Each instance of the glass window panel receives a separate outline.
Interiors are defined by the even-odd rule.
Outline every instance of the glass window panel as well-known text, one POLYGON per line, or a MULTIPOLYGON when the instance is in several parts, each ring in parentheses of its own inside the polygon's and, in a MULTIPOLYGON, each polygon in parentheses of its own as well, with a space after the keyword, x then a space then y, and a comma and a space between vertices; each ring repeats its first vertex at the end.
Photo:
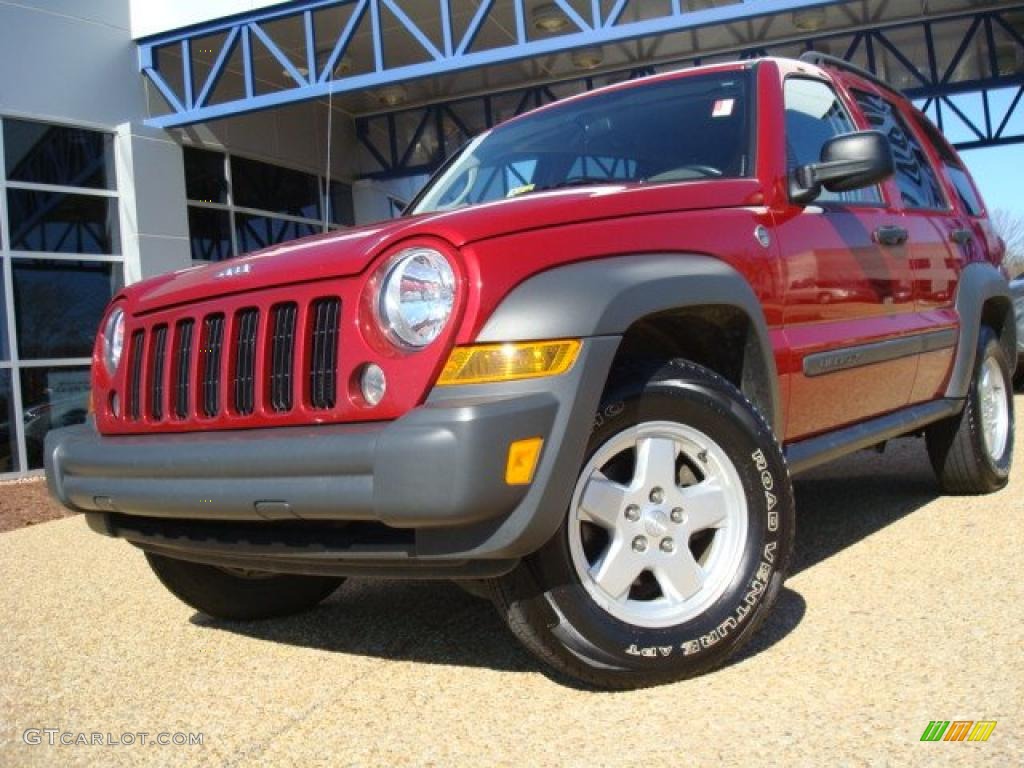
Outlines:
POLYGON ((226 211, 189 206, 188 214, 191 256, 193 260, 220 261, 231 258, 232 252, 230 225, 230 214, 226 211))
POLYGON ((5 361, 10 360, 10 352, 9 337, 6 306, 6 297, 3 272, 0 272, 0 360, 5 361))
POLYGON ((48 431, 84 422, 87 417, 90 386, 90 374, 89 367, 73 367, 23 368, 20 373, 23 410, 23 421, 27 450, 28 470, 42 468, 44 439, 48 431))
POLYGON ((220 153, 184 147, 184 155, 186 190, 187 199, 196 201, 227 203, 227 181, 225 175, 224 155, 220 153))
MULTIPOLYGON (((798 167, 820 161, 822 149, 826 142, 835 137, 857 131, 854 123, 831 87, 820 81, 801 78, 788 78, 785 83, 785 117, 789 171, 793 171, 798 167)), ((847 192, 833 192, 823 189, 816 202, 832 202, 870 204, 881 204, 881 194, 876 186, 847 192)))
POLYGON ((890 103, 877 95, 855 90, 853 94, 872 127, 888 136, 892 150, 895 168, 895 179, 900 191, 904 206, 913 209, 945 209, 947 205, 937 177, 921 145, 908 128, 900 115, 890 103))
POLYGON ((5 170, 8 179, 16 181, 104 189, 114 189, 116 185, 114 169, 112 135, 88 130, 51 125, 30 121, 6 119, 4 123, 4 138, 5 170))
POLYGON ((330 200, 330 223, 353 226, 355 222, 353 197, 351 185, 339 182, 330 182, 331 193, 330 200))
POLYGON ((120 252, 117 200, 113 198, 31 190, 9 189, 7 193, 11 248, 16 250, 63 253, 112 254, 120 252))
POLYGON ((239 206, 313 219, 321 219, 320 180, 317 176, 239 157, 231 157, 233 197, 234 203, 239 206))
POLYGON ((122 284, 122 265, 113 263, 33 259, 15 259, 12 264, 14 277, 15 321, 19 354, 23 360, 91 356, 93 344, 105 307, 122 284))
POLYGON ((322 228, 317 225, 280 219, 237 213, 235 219, 238 246, 240 253, 247 253, 276 244, 322 232, 322 228))
POLYGON ((18 470, 14 409, 12 389, 11 371, 0 369, 0 473, 11 472, 18 470))

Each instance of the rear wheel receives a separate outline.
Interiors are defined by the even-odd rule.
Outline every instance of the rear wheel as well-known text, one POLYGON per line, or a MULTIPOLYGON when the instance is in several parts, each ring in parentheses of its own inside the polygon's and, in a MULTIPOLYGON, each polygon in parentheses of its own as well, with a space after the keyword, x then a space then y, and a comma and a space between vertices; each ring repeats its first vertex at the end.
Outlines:
POLYGON ((151 567, 163 585, 179 599, 199 611, 215 618, 234 620, 252 620, 284 616, 310 609, 332 594, 344 580, 340 578, 278 574, 259 571, 218 567, 181 560, 147 552, 146 557, 151 567))
POLYGON ((980 335, 974 375, 963 410, 956 416, 933 425, 926 430, 927 446, 932 465, 943 491, 950 494, 971 495, 991 493, 1007 485, 1012 458, 1014 437, 1014 418, 1011 376, 1006 356, 993 331, 984 326, 980 335))
POLYGON ((508 576, 492 584, 494 602, 512 630, 530 651, 557 670, 595 686, 631 689, 699 674, 722 663, 749 639, 777 597, 790 556, 794 526, 792 491, 782 455, 769 429, 751 404, 727 381, 700 366, 680 361, 668 364, 636 383, 608 393, 564 522, 552 540, 508 576))

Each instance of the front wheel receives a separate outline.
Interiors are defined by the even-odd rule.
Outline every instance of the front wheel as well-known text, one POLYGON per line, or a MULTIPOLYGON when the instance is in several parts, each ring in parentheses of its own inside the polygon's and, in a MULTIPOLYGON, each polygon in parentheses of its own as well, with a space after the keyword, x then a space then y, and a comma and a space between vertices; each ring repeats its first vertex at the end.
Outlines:
POLYGON ((782 584, 792 548, 795 518, 792 490, 782 454, 770 430, 754 407, 727 381, 700 366, 678 360, 606 395, 565 521, 551 541, 510 574, 492 585, 494 602, 514 633, 534 655, 563 673, 601 688, 632 688, 694 676, 721 664, 748 640, 771 607, 782 584))
POLYGON ((218 567, 176 559, 153 553, 147 551, 146 557, 152 569, 163 585, 179 599, 199 611, 215 618, 231 620, 250 620, 280 617, 310 609, 332 594, 342 582, 342 578, 282 574, 218 567))

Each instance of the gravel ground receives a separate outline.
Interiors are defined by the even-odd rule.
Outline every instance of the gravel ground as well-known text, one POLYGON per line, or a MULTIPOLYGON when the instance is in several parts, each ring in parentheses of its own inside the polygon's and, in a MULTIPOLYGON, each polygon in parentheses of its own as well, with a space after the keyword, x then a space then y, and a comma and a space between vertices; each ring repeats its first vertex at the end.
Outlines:
POLYGON ((426 765, 509 766, 698 765, 787 766, 1024 765, 1024 653, 1024 582, 1009 566, 1024 552, 1024 436, 1018 443, 1016 480, 998 496, 940 500, 919 440, 901 441, 883 455, 862 453, 808 475, 798 483, 798 562, 774 614, 742 658, 704 678, 646 691, 610 694, 570 688, 549 678, 514 643, 489 606, 450 585, 350 581, 319 609, 297 618, 244 625, 210 621, 177 602, 159 586, 136 549, 91 534, 77 518, 0 534, 0 659, 0 765, 426 765), (20 741, 26 728, 56 728, 77 733, 202 732, 203 746, 27 746, 20 741), (931 719, 999 721, 987 743, 922 743, 917 740, 931 719))
POLYGON ((11 481, 0 482, 0 533, 52 520, 60 519, 72 515, 48 495, 44 479, 39 476, 11 481))

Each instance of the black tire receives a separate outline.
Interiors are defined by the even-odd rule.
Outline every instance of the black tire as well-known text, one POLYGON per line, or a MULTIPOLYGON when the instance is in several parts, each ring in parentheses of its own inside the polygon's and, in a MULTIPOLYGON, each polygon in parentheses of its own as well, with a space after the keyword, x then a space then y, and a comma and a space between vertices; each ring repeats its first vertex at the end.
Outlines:
MULTIPOLYGON (((746 501, 745 536, 737 548, 736 569, 722 582, 724 590, 699 613, 678 624, 654 627, 630 624, 601 607, 585 587, 572 558, 569 529, 574 515, 568 514, 554 537, 508 576, 491 582, 492 600, 514 634, 537 658, 560 673, 598 688, 627 689, 659 684, 702 674, 722 664, 749 640, 770 610, 782 586, 791 555, 795 526, 793 493, 785 461, 774 434, 753 405, 730 382, 702 367, 683 360, 634 370, 624 384, 608 387, 588 447, 584 470, 601 447, 635 425, 666 421, 688 426, 711 438, 735 469, 740 482, 735 492, 746 501)), ((644 571, 626 590, 627 601, 647 575, 644 571)), ((643 519, 659 513, 645 508, 643 519)), ((676 463, 676 484, 681 471, 676 463)))
POLYGON ((926 431, 926 443, 931 463, 943 492, 952 495, 977 495, 995 492, 1007 484, 1012 460, 1014 437, 1014 417, 1010 370, 1005 353, 991 328, 983 327, 980 333, 973 377, 964 408, 960 414, 930 426, 926 431), (982 426, 983 404, 979 388, 985 365, 988 360, 995 361, 1002 376, 1002 390, 1007 400, 1009 425, 1005 447, 998 456, 992 456, 986 445, 982 426))
POLYGON ((278 574, 233 572, 213 566, 175 559, 147 551, 146 556, 150 566, 162 584, 180 600, 199 611, 214 618, 243 621, 286 616, 310 609, 332 594, 343 582, 343 578, 278 574))
POLYGON ((1024 392, 1024 356, 1018 356, 1016 367, 1013 377, 1013 388, 1015 392, 1024 392))

